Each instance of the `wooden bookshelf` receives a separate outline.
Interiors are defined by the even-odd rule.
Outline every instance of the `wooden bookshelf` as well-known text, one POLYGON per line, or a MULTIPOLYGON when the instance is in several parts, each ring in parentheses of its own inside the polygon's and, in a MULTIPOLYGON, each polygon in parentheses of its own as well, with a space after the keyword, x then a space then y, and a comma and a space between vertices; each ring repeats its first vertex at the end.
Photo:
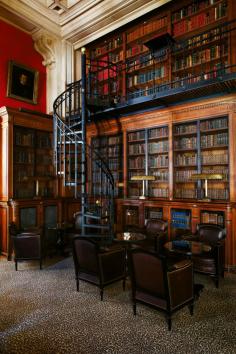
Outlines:
POLYGON ((230 33, 231 26, 229 22, 235 18, 236 7, 233 0, 185 0, 177 3, 172 2, 145 16, 88 45, 89 57, 102 67, 98 73, 93 74, 94 83, 91 87, 91 91, 96 95, 111 95, 111 102, 115 101, 127 101, 155 95, 170 88, 178 88, 213 79, 217 79, 230 72, 231 65, 235 65, 235 57, 229 47, 235 44, 234 35, 230 33), (166 35, 173 39, 172 45, 158 44, 156 48, 150 50, 147 46, 148 41, 157 39, 166 35), (117 64, 115 73, 110 68, 102 69, 104 63, 101 61, 108 61, 117 64))
POLYGON ((169 227, 168 233, 170 238, 186 233, 195 232, 197 224, 201 222, 212 222, 225 226, 227 230, 226 253, 227 265, 236 264, 236 260, 232 246, 236 241, 235 237, 236 223, 236 190, 234 173, 236 166, 236 149, 234 133, 236 129, 235 108, 236 101, 235 94, 212 98, 161 108, 120 117, 119 122, 115 119, 97 121, 88 127, 88 137, 93 136, 95 131, 104 131, 104 134, 115 135, 123 132, 123 153, 122 157, 124 194, 124 198, 116 198, 116 230, 125 230, 127 222, 143 228, 146 219, 159 216, 168 221, 169 227), (191 179, 191 174, 219 174, 224 177, 220 180, 208 180, 208 189, 210 201, 204 201, 204 180, 191 179), (188 223, 185 229, 174 227, 172 211, 183 211, 187 211, 188 223), (142 193, 142 181, 132 181, 130 177, 139 175, 156 175, 156 181, 147 181, 146 190, 146 199, 140 201, 139 197, 142 193), (126 220, 126 209, 130 209, 135 210, 133 219, 126 220), (163 190, 163 194, 155 194, 159 188, 163 190))
POLYGON ((69 198, 66 188, 62 186, 61 180, 56 179, 53 162, 53 123, 52 116, 32 111, 27 112, 11 108, 0 107, 0 149, 1 153, 0 182, 0 252, 10 259, 12 252, 12 246, 8 230, 9 222, 15 222, 17 226, 21 228, 34 227, 47 227, 51 226, 55 227, 57 223, 68 222, 73 222, 73 213, 79 210, 80 201, 69 198))
POLYGON ((174 180, 175 188, 174 197, 178 199, 199 199, 203 198, 204 194, 202 182, 191 179, 192 174, 200 173, 209 174, 219 174, 223 176, 222 180, 216 181, 212 180, 208 182, 208 188, 209 195, 212 200, 229 200, 229 187, 228 183, 229 179, 229 156, 228 145, 229 141, 228 134, 228 121, 227 117, 219 117, 188 123, 183 123, 174 125, 174 138, 173 142, 174 160, 174 180))
MULTIPOLYGON (((123 163, 122 159, 123 153, 123 148, 122 144, 123 142, 123 138, 122 134, 115 134, 117 135, 112 135, 93 137, 92 140, 92 146, 107 163, 109 168, 112 173, 114 179, 115 187, 114 193, 116 197, 121 197, 123 194, 123 163)), ((92 163, 92 174, 93 186, 95 194, 99 192, 101 187, 99 169, 96 165, 96 156, 94 156, 92 163)))
POLYGON ((147 175, 156 177, 154 181, 149 181, 146 187, 146 194, 151 197, 162 198, 168 198, 168 192, 169 176, 168 172, 169 162, 168 156, 169 152, 168 129, 168 126, 161 127, 129 132, 127 133, 127 145, 128 153, 127 151, 128 164, 127 168, 128 174, 128 181, 129 197, 139 197, 142 193, 142 186, 140 181, 133 181, 130 179, 134 176, 138 176, 147 175))

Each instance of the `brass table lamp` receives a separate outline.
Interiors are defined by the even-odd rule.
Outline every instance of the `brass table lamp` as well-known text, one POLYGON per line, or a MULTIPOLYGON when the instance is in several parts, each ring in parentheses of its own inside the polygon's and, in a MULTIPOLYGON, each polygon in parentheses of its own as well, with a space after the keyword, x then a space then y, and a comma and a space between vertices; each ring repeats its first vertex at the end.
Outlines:
POLYGON ((221 180, 223 179, 223 175, 221 174, 215 174, 199 173, 195 173, 197 174, 192 174, 191 179, 194 180, 204 180, 205 195, 203 199, 201 200, 206 201, 211 201, 211 200, 208 196, 208 180, 221 180))
POLYGON ((140 198, 138 199, 146 199, 145 192, 145 181, 153 181, 155 180, 155 176, 143 175, 138 175, 136 176, 132 176, 131 179, 133 181, 141 181, 143 182, 142 195, 138 197, 140 198))

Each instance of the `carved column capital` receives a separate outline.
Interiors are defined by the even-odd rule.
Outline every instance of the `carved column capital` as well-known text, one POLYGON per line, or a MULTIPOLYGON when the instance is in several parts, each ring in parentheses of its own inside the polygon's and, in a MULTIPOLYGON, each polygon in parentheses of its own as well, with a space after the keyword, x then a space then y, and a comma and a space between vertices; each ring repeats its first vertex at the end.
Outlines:
POLYGON ((56 61, 56 39, 54 38, 49 34, 48 33, 39 31, 40 32, 36 32, 33 36, 34 44, 35 49, 42 55, 44 60, 43 60, 42 64, 47 67, 51 69, 54 68, 56 61))

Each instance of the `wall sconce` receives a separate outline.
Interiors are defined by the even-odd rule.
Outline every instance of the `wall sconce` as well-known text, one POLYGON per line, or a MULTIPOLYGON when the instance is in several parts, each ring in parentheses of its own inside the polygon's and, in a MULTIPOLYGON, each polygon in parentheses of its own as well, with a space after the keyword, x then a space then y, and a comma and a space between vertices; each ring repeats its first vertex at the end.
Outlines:
POLYGON ((143 183, 142 195, 138 197, 140 198, 138 199, 146 199, 145 192, 145 181, 153 181, 155 180, 155 176, 141 175, 143 176, 136 175, 138 176, 132 176, 131 179, 133 181, 142 181, 143 183))
POLYGON ((191 179, 194 180, 202 180, 206 181, 204 183, 205 195, 203 199, 203 201, 211 201, 211 200, 208 196, 208 180, 221 180, 223 179, 223 175, 221 174, 208 174, 200 173, 198 174, 192 174, 191 179))

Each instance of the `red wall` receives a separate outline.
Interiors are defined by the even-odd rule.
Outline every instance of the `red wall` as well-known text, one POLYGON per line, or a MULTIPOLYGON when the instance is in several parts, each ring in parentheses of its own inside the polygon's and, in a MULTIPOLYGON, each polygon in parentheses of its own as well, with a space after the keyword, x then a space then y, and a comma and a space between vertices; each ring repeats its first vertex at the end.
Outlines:
POLYGON ((0 106, 6 106, 16 108, 22 107, 46 113, 46 68, 42 64, 43 57, 34 49, 32 37, 24 32, 0 20, 0 106), (37 104, 30 104, 22 101, 7 97, 7 86, 8 64, 9 59, 39 71, 39 83, 37 104))

